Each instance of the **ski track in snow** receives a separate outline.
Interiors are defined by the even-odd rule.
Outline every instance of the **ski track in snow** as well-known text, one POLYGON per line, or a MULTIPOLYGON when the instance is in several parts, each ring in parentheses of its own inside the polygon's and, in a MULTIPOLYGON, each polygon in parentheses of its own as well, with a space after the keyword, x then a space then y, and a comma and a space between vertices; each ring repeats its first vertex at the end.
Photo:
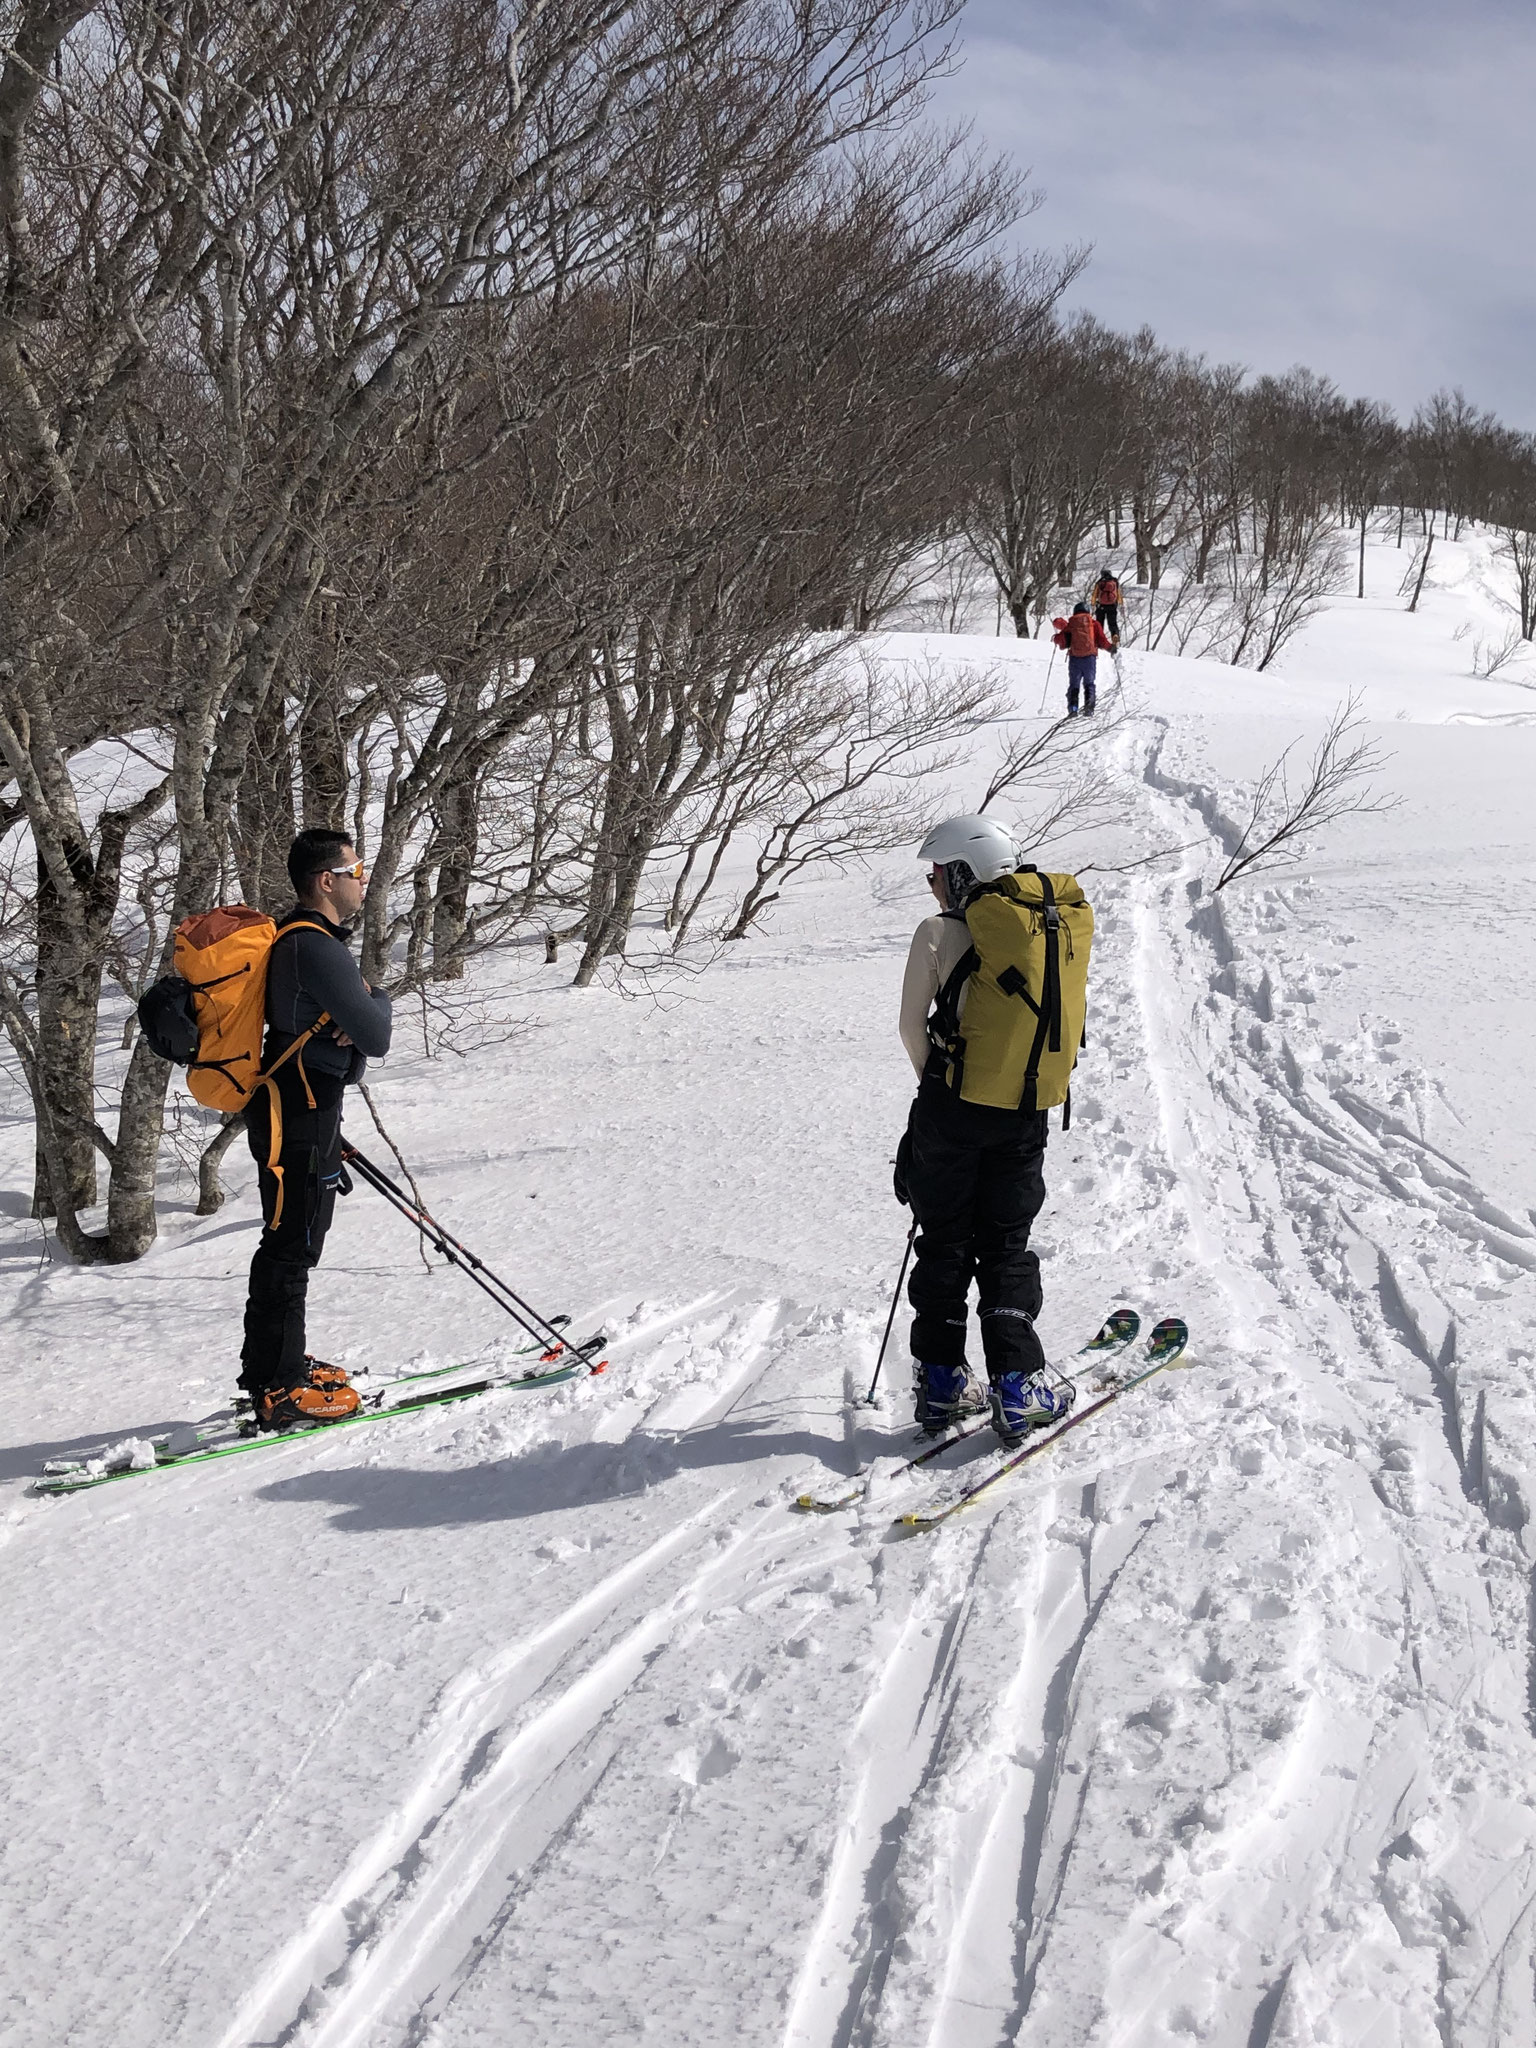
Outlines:
MULTIPOLYGON (((1208 849, 1193 848, 1179 869, 1101 882, 1092 1029, 1069 1138, 1052 1138, 1043 1224, 1049 1317, 1063 1347, 1110 1309, 1103 1273, 1141 1276, 1143 1321, 1178 1310, 1194 1332, 1190 1368, 1152 1382, 936 1537, 897 1538, 884 1483, 844 1516, 795 1517, 792 1495, 902 1447, 903 1369, 889 1370, 882 1415, 859 1414, 885 1304, 820 1308, 744 1286, 629 1314, 601 1402, 568 1390, 401 1425, 443 1456, 444 1525, 495 1534, 483 1470, 508 1467, 553 1533, 530 1555, 525 1621, 439 1677, 372 1784, 318 1814, 280 1932, 269 1920, 203 1998, 188 1973, 230 1939, 335 1728, 351 1729, 385 1662, 359 1655, 347 1692, 272 1781, 257 1814, 166 1914, 117 2003, 85 1999, 68 2037, 92 2048, 559 2048, 656 2040, 675 2048, 1174 2048, 1536 2048, 1536 1586, 1525 1540, 1532 1490, 1527 1350, 1488 1342, 1495 1307, 1536 1265, 1536 1216, 1514 1213, 1425 1133, 1433 1092, 1384 1023, 1336 1044, 1314 1024, 1310 993, 1327 962, 1303 926, 1353 913, 1295 878, 1211 898, 1208 849)), ((1227 831, 1221 791, 1183 758, 1163 722, 1134 719, 1111 742, 1128 812, 1149 846, 1227 831)), ((331 1440, 292 1452, 262 1497, 383 1530, 420 1480, 331 1440)), ((154 1526, 244 1500, 252 1475, 215 1467, 45 1508, 79 1555, 112 1515, 154 1526)), ((22 2048, 64 2038, 54 2008, 16 2030, 22 2048)))
MULTIPOLYGON (((1504 1260, 1532 1236, 1406 1125, 1345 1089, 1331 1095, 1307 1080, 1286 1033, 1236 993, 1232 938, 1180 880, 1111 891, 1106 913, 1133 934, 1125 977, 1095 990, 1125 1101, 1140 1069, 1145 1101, 1121 1114, 1136 1180, 1113 1206, 1121 1229, 1162 1234, 1167 1305, 1195 1303, 1205 1400, 1188 1377, 1112 1422, 945 1543, 886 1545, 886 1500, 802 1540, 875 1587, 868 1683, 845 1720, 839 1795, 817 1831, 811 1900, 735 1879, 754 1905, 726 1918, 724 1945, 695 1923, 689 1950, 709 1991, 679 2020, 672 1984, 622 1943, 575 1987, 541 1958, 631 1800, 595 1786, 582 1840, 553 1844, 543 1886, 505 1911, 421 2040, 640 2039, 651 1989, 675 2039, 781 2042, 784 2048, 963 2048, 994 2042, 1524 2041, 1530 2037, 1534 1819, 1523 1787, 1530 1769, 1528 1571, 1512 1531, 1524 1520, 1512 1474, 1489 1477, 1483 1405, 1464 1435, 1455 1379, 1455 1324, 1396 1237, 1408 1206, 1504 1260), (744 1920, 783 1922, 788 1962, 746 1973, 751 1996, 730 1997, 728 1965, 744 1920), (1285 1535, 1251 1519, 1254 1493, 1284 1500, 1285 1535), (1466 1789, 1468 1746, 1503 1763, 1466 1789), (763 1985, 777 1980, 782 2015, 764 2011, 763 1985)), ((778 1751, 740 1743, 719 1776, 759 1766, 766 1800, 778 1751)))

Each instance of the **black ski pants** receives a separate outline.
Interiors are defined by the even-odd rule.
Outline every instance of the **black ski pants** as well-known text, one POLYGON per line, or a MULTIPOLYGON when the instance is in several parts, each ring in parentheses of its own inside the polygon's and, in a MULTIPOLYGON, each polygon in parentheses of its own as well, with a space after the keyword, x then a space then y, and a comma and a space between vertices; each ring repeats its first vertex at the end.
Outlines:
POLYGON ((919 1227, 908 1293, 914 1316, 911 1338, 912 1356, 926 1364, 965 1364, 968 1293, 973 1277, 978 1286, 981 1339, 989 1376, 1016 1369, 1039 1370, 1044 1360, 1032 1323, 1042 1301, 1039 1261, 1028 1245, 1032 1224, 1044 1201, 1043 1163, 1047 1133, 1045 1112, 1010 1111, 961 1101, 935 1077, 924 1077, 912 1109, 903 1159, 906 1192, 919 1227))
POLYGON ((1095 614, 1097 621, 1112 639, 1119 639, 1119 605, 1096 605, 1095 614))
POLYGON ((342 1177, 341 1147, 342 1083, 329 1077, 311 1076, 317 1107, 309 1109, 300 1078, 284 1071, 277 1077, 282 1096, 281 1182, 268 1166, 271 1130, 268 1092, 261 1088, 244 1114, 250 1148, 258 1164, 264 1230, 252 1259, 245 1316, 240 1384, 259 1397, 265 1389, 299 1384, 305 1377, 307 1288, 310 1273, 320 1259, 342 1177))

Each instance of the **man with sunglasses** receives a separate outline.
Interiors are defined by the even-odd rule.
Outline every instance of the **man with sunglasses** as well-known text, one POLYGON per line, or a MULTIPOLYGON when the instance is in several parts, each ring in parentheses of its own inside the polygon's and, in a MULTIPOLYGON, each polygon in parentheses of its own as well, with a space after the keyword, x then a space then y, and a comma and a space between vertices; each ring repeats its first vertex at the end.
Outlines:
POLYGON ((280 921, 268 961, 263 1072, 272 1074, 271 1085, 258 1087, 245 1114, 249 1143, 258 1164, 264 1228, 251 1264, 240 1378, 263 1429, 286 1429, 341 1420, 358 1408, 358 1397, 340 1370, 306 1355, 305 1311, 309 1273, 319 1261, 338 1192, 344 1191, 340 1130, 344 1088, 363 1077, 367 1060, 387 1053, 393 1024, 390 997, 366 983, 350 951, 351 923, 363 908, 366 874, 346 833, 312 827, 295 838, 286 861, 297 902, 280 921))

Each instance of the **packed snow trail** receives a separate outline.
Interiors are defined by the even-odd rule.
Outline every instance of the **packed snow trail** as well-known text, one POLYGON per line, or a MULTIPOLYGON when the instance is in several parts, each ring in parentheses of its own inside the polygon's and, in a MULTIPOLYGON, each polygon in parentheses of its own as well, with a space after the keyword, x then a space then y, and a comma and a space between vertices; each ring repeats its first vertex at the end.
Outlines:
MULTIPOLYGON (((1435 806, 1460 805, 1432 864, 1497 937, 1466 1000, 1522 1002, 1532 957, 1518 917, 1476 886, 1536 762, 1522 732, 1404 726, 1399 752, 1425 802, 1399 873, 1379 853, 1209 896, 1234 783, 1273 753, 1274 719, 1203 738, 1186 717, 1136 714, 1109 739, 1125 858, 1183 845, 1182 857, 1091 885, 1099 914, 1090 1031, 1068 1135, 1053 1134, 1042 1222, 1046 1341, 1062 1357, 1119 1302, 1189 1320, 1197 1366, 1100 1418, 941 1533, 893 1541, 889 1490, 838 1516, 796 1516, 792 1498, 911 1448, 902 1372, 861 1412, 905 1224, 884 1185, 908 1085, 890 1030, 904 941, 923 905, 908 862, 818 884, 789 934, 730 957, 672 1011, 551 992, 538 1063, 479 1058, 391 1071, 405 1137, 469 1241, 507 1247, 532 1290, 619 1329, 611 1374, 535 1396, 511 1396, 60 1501, 7 1498, 4 1615, 13 1652, 0 1745, 9 1798, 0 1877, 9 1969, 5 2032, 21 2048, 543 2048, 664 2039, 671 2048, 1156 2048, 1198 2040, 1218 2048, 1467 2048, 1535 2042, 1536 1763, 1528 1528, 1536 1233, 1486 1117, 1456 1128, 1472 1081, 1428 1061, 1414 993, 1446 937, 1422 874, 1435 806)), ((13 1384, 37 1420, 6 1466, 19 1482, 49 1450, 177 1420, 189 1301, 236 1302, 251 1231, 248 1206, 211 1225, 171 1222, 164 1250, 133 1272, 40 1271, 18 1225, 6 1242, 11 1331, 36 1347, 13 1384)), ((348 1204, 316 1296, 399 1362, 472 1356, 486 1329, 462 1293, 379 1256, 374 1213, 348 1204)), ((1034 712, 1045 650, 1022 649, 1020 702, 1034 712)), ((1215 687, 1170 661, 1180 692, 1215 687)), ((1529 1112, 1504 1080, 1511 1131, 1529 1112)), ((1152 688, 1127 656, 1127 695, 1152 688)))

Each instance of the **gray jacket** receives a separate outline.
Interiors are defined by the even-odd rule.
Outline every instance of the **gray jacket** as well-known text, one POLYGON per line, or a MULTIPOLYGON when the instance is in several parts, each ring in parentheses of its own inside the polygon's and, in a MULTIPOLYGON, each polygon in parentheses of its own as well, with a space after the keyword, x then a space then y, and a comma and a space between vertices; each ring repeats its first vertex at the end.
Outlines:
POLYGON ((325 925, 322 913, 297 905, 279 922, 279 934, 269 957, 266 997, 266 1036, 262 1062, 265 1069, 325 1013, 332 1023, 305 1046, 302 1056, 306 1070, 352 1084, 362 1078, 368 1058, 380 1058, 390 1049, 393 1005, 384 990, 366 988, 350 949, 352 934, 348 928, 302 929, 285 936, 286 928, 296 920, 325 925), (337 1031, 352 1039, 352 1046, 338 1044, 337 1031))

